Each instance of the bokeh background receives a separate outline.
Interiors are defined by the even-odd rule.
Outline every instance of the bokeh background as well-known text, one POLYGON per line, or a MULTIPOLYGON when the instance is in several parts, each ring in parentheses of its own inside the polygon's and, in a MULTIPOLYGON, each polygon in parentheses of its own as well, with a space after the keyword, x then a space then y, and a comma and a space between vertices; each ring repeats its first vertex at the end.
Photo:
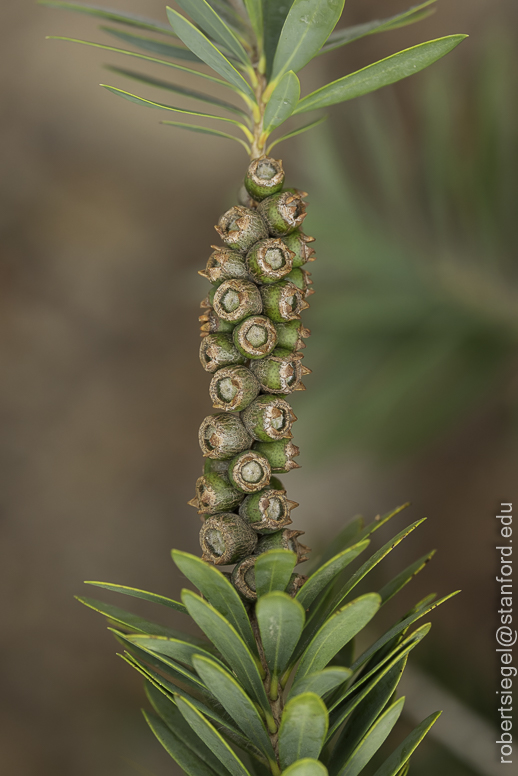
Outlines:
MULTIPOLYGON (((187 504, 200 469, 197 427, 210 408, 207 377, 198 364, 197 306, 207 289, 195 271, 205 265, 218 216, 232 203, 247 159, 231 143, 159 126, 160 114, 118 100, 96 86, 103 81, 126 88, 121 78, 101 70, 104 63, 125 64, 91 49, 43 39, 47 33, 102 40, 94 19, 9 1, 0 7, 1 184, 1 520, 2 674, 0 732, 2 771, 20 776, 123 776, 177 773, 144 724, 138 709, 144 702, 140 681, 118 657, 101 619, 74 601, 86 578, 113 581, 177 596, 182 583, 168 555, 173 545, 197 553, 198 520, 187 504)), ((415 43, 457 31, 471 37, 434 68, 391 88, 334 109, 329 122, 313 136, 280 147, 291 184, 310 191, 309 232, 317 235, 318 261, 312 265, 316 293, 306 319, 313 331, 304 362, 315 370, 296 402, 302 469, 285 478, 291 497, 302 503, 295 516, 316 551, 357 512, 369 518, 407 500, 413 505, 392 524, 392 532, 424 514, 430 519, 379 568, 379 583, 433 546, 437 557, 391 607, 393 620, 428 592, 464 591, 434 615, 431 634, 415 654, 407 688, 410 704, 403 726, 436 709, 436 696, 451 712, 414 763, 415 776, 443 773, 459 776, 497 773, 493 733, 496 677, 493 635, 496 618, 496 515, 500 503, 518 498, 516 421, 518 288, 515 239, 518 165, 516 112, 518 8, 514 0, 442 0, 435 15, 417 25, 365 39, 319 59, 308 68, 306 84, 312 87, 415 43)), ((352 24, 404 10, 409 0, 349 0, 343 22, 352 24)), ((161 0, 110 0, 110 6, 166 18, 161 0)))

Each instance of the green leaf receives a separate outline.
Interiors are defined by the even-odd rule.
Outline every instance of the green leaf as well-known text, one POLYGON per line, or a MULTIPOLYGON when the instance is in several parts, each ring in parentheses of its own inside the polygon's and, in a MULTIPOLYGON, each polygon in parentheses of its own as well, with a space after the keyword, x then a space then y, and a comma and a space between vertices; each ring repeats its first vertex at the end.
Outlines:
POLYGON ((312 129, 323 123, 327 118, 327 116, 322 116, 317 120, 310 123, 304 125, 280 137, 275 140, 268 146, 267 153, 270 154, 271 150, 277 145, 285 140, 289 139, 312 129))
POLYGON ((261 636, 266 661, 272 675, 278 677, 283 673, 291 657, 301 635, 305 619, 305 613, 303 607, 286 593, 275 591, 259 598, 256 605, 256 616, 261 636))
POLYGON ((266 60, 266 74, 268 78, 270 77, 274 56, 282 29, 287 16, 293 4, 294 0, 261 0, 263 18, 264 48, 266 60))
POLYGON ((393 83, 418 72, 432 64, 452 50, 468 36, 465 35, 452 35, 423 43, 395 54, 324 86, 302 99, 293 113, 297 114, 322 108, 366 94, 393 83))
POLYGON ((395 595, 415 576, 423 569, 435 554, 435 549, 422 557, 410 565, 385 585, 379 592, 382 601, 382 605, 389 601, 395 595))
POLYGON ((337 667, 329 667, 317 672, 308 675, 304 678, 294 683, 291 689, 288 697, 290 698, 305 692, 312 692, 322 697, 336 688, 345 682, 351 677, 352 673, 349 668, 335 666, 337 667))
POLYGON ((101 25, 100 29, 110 35, 143 50, 149 51, 160 56, 164 56, 194 62, 200 63, 201 61, 196 55, 187 48, 182 47, 166 42, 128 32, 113 28, 101 25))
POLYGON ((297 561, 296 554, 288 550, 280 549, 276 549, 265 552, 259 555, 254 567, 256 589, 258 597, 265 595, 276 590, 284 591, 288 584, 292 573, 297 561))
POLYGON ((223 46, 245 65, 250 66, 251 64, 249 56, 238 39, 230 28, 208 3, 204 0, 177 0, 178 5, 213 39, 218 42, 223 46))
POLYGON ((111 72, 124 76, 156 88, 160 88, 183 96, 212 104, 225 110, 233 112, 243 117, 248 120, 247 114, 239 108, 225 101, 209 95, 193 90, 137 72, 113 66, 105 66, 105 68, 111 72))
POLYGON ((253 744, 271 761, 275 761, 275 754, 269 737, 259 714, 255 706, 233 676, 216 663, 206 657, 196 656, 194 660, 195 668, 206 686, 253 744))
POLYGON ((325 563, 309 578, 298 592, 296 598, 302 605, 306 610, 325 587, 331 583, 339 573, 345 569, 369 544, 369 539, 347 548, 325 563))
POLYGON ((201 629, 215 645, 228 663, 247 692, 251 694, 269 714, 270 708, 259 671, 258 662, 234 627, 211 605, 190 591, 184 590, 182 594, 182 599, 192 617, 201 629))
POLYGON ((197 133, 206 134, 226 139, 233 140, 241 145, 247 153, 250 153, 250 148, 247 143, 240 138, 234 136, 217 130, 201 126, 188 124, 180 122, 166 121, 162 121, 161 124, 172 126, 179 128, 188 130, 197 133))
POLYGON ((219 570, 203 561, 199 558, 189 553, 173 550, 172 557, 176 565, 189 581, 196 586, 204 597, 235 629, 247 645, 251 652, 258 656, 257 646, 248 615, 242 601, 234 587, 219 570))
MULTIPOLYGON (((190 776, 214 776, 215 771, 210 768, 191 748, 186 745, 182 737, 178 736, 157 716, 149 712, 143 711, 143 715, 151 730, 164 748, 184 772, 190 776)), ((223 776, 221 772, 219 776, 223 776)))
POLYGON ((107 617, 111 621, 120 624, 129 630, 135 632, 166 636, 190 642, 196 646, 207 647, 207 643, 203 640, 172 628, 151 622, 117 607, 97 600, 84 597, 76 597, 79 602, 107 617))
POLYGON ((148 651, 169 657, 179 661, 193 668, 193 656, 198 655, 204 655, 214 660, 215 656, 206 650, 182 640, 169 638, 162 636, 138 635, 126 636, 126 640, 130 643, 148 651))
POLYGON ((240 760, 216 729, 193 704, 178 695, 175 699, 178 708, 184 718, 194 731, 205 743, 233 776, 250 776, 248 771, 240 760))
POLYGON ((406 763, 410 757, 439 717, 442 712, 436 712, 428 717, 408 735, 400 745, 376 772, 373 776, 396 776, 398 772, 406 763))
POLYGON ((255 96, 249 84, 229 61, 204 34, 186 19, 171 8, 167 7, 167 13, 170 24, 177 35, 196 55, 217 72, 226 80, 235 86, 241 94, 254 104, 256 101, 255 96))
POLYGON ((406 508, 410 506, 410 502, 407 502, 386 513, 382 516, 379 515, 366 526, 354 535, 352 535, 348 543, 344 547, 359 543, 370 536, 377 531, 393 518, 406 508))
POLYGON ((320 54, 327 53, 353 41, 364 37, 368 35, 396 29, 405 26, 412 24, 426 18, 435 11, 427 7, 436 2, 436 0, 426 0, 426 1, 403 12, 381 20, 376 20, 348 27, 333 31, 319 53, 320 54))
POLYGON ((245 7, 257 40, 260 49, 262 49, 263 43, 263 22, 262 5, 261 0, 244 0, 245 7))
POLYGON ((222 767, 220 762, 186 722, 176 706, 173 699, 166 696, 149 682, 145 679, 145 689, 146 695, 154 710, 169 729, 173 736, 179 740, 211 769, 222 776, 227 776, 227 772, 222 767))
POLYGON ((315 56, 327 39, 339 20, 344 6, 344 0, 295 0, 287 16, 281 32, 272 67, 272 81, 277 82, 284 74, 290 70, 297 72, 309 62, 315 56))
POLYGON ((337 652, 365 626, 376 613, 380 605, 380 597, 376 594, 368 594, 358 598, 345 606, 329 618, 319 630, 303 653, 296 675, 296 681, 324 668, 337 652))
POLYGON ((264 117, 264 135, 268 135, 288 119, 292 114, 300 97, 300 84, 299 80, 293 71, 288 71, 278 82, 267 102, 264 117))
POLYGON ((327 776, 328 772, 323 763, 315 759, 309 758, 304 758, 293 763, 287 769, 283 771, 283 776, 327 776))
POLYGON ((400 716, 406 698, 402 697, 389 707, 385 713, 381 715, 356 748, 347 762, 339 772, 339 776, 357 776, 364 767, 371 759, 384 742, 392 730, 400 716))
POLYGON ((364 526, 364 516, 358 515, 349 522, 340 532, 327 546, 322 555, 320 562, 323 564, 348 547, 352 545, 357 536, 364 526))
POLYGON ((323 746, 328 726, 328 717, 325 705, 321 698, 313 693, 304 693, 293 698, 288 701, 283 711, 279 733, 279 759, 282 770, 300 759, 307 758, 317 759, 323 746))
POLYGON ((105 589, 125 595, 160 604, 171 608, 186 614, 187 611, 181 603, 169 598, 143 590, 116 584, 96 581, 86 581, 85 584, 96 586, 105 589))
POLYGON ((125 12, 116 11, 99 6, 65 2, 59 2, 56 0, 38 0, 38 4, 65 10, 76 11, 82 13, 135 27, 141 29, 146 29, 174 36, 174 34, 168 25, 159 21, 138 15, 125 12))

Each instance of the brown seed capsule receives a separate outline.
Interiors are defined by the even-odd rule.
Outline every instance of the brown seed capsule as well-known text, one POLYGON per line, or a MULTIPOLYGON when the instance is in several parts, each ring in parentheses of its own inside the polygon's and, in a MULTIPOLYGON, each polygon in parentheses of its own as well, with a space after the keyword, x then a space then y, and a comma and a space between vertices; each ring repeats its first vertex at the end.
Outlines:
POLYGON ((235 206, 222 215, 215 229, 227 246, 241 252, 245 252, 249 250, 254 243, 268 236, 268 231, 265 223, 258 212, 242 206, 235 206))
POLYGON ((203 368, 207 371, 212 373, 224 366, 245 364, 246 358, 238 351, 233 342, 232 336, 227 333, 215 333, 210 334, 201 341, 199 354, 201 363, 203 368))
POLYGON ((215 408, 224 410, 228 412, 240 411, 246 408, 259 394, 260 388, 257 378, 246 366, 229 366, 218 370, 212 378, 209 388, 209 394, 215 408))
POLYGON ((294 268, 302 266, 308 262, 315 260, 315 252, 313 248, 309 247, 310 243, 314 242, 314 238, 303 234, 301 230, 295 230, 295 231, 284 237, 283 241, 294 254, 293 259, 293 266, 294 268))
POLYGON ((307 215, 306 210, 306 203, 302 200, 306 193, 294 189, 290 189, 273 195, 262 201, 258 206, 258 211, 262 216, 267 224, 270 235, 277 237, 282 237, 292 232, 300 226, 307 215))
POLYGON ((214 310, 212 308, 208 308, 206 313, 202 316, 199 317, 202 324, 200 328, 201 332, 201 336, 206 336, 211 333, 225 333, 232 332, 235 324, 218 317, 214 310))
POLYGON ((254 568, 258 556, 251 556, 239 562, 233 569, 231 577, 231 582, 240 594, 248 601, 255 601, 257 597, 255 578, 255 572, 254 568))
POLYGON ((221 476, 215 473, 210 473, 198 478, 196 485, 196 497, 189 503, 197 508, 199 514, 214 514, 218 512, 229 512, 236 508, 242 501, 244 497, 243 493, 232 487, 227 475, 221 476))
POLYGON ((202 559, 218 565, 226 565, 234 563, 248 556, 253 552, 257 542, 257 535, 239 515, 231 513, 221 513, 209 517, 205 522, 200 532, 200 542, 203 552, 202 559))
POLYGON ((294 416, 290 403, 278 397, 267 395, 261 395, 252 402, 241 414, 241 418, 248 432, 254 440, 268 442, 292 437, 291 430, 294 416))
POLYGON ((212 282, 216 282, 234 278, 239 279, 248 279, 248 273, 243 256, 239 252, 226 248, 211 246, 215 249, 209 258, 205 270, 198 273, 208 279, 212 282))
POLYGON ((287 499, 285 491, 267 487, 256 493, 246 497, 239 508, 239 513, 251 526, 257 532, 266 534, 278 531, 292 523, 290 515, 292 509, 298 506, 298 503, 287 499))
POLYGON ((283 280, 274 284, 261 286, 260 293, 262 300, 264 314, 277 323, 298 319, 301 312, 309 306, 305 301, 302 292, 297 288, 295 284, 288 280, 283 280))
POLYGON ((236 348, 243 356, 249 359, 256 360, 261 359, 273 351, 277 342, 277 334, 275 326, 266 316, 250 316, 235 326, 233 333, 233 341, 236 348))
POLYGON ((262 311, 262 304, 261 295, 256 285, 250 281, 235 279, 231 279, 224 282, 218 287, 214 296, 213 306, 217 315, 224 320, 236 323, 251 315, 260 314, 262 311))
POLYGON ((244 183, 247 191, 253 199, 259 201, 267 197, 280 191, 283 185, 285 176, 281 160, 276 160, 269 157, 262 157, 252 160, 247 171, 244 183))
POLYGON ((283 348, 277 348, 268 356, 250 364, 250 368, 258 379, 262 390, 267 393, 280 394, 289 394, 295 390, 305 372, 306 368, 301 365, 302 354, 283 348))
POLYGON ((223 413, 206 417, 202 423, 199 432, 199 442, 204 457, 223 460, 232 458, 238 453, 249 448, 252 441, 242 421, 234 415, 223 413))
POLYGON ((235 487, 245 493, 255 493, 262 489, 268 484, 271 474, 271 468, 267 458, 259 452, 250 449, 236 455, 229 463, 228 475, 231 482, 235 487))
POLYGON ((289 550, 296 553, 297 557, 297 564, 307 560, 310 549, 308 546, 304 545, 298 541, 297 537, 304 534, 304 531, 296 531, 285 529, 272 534, 265 535, 260 538, 255 551, 256 556, 269 550, 280 548, 289 550))
POLYGON ((284 243, 281 239, 270 238, 258 242, 250 249, 246 256, 246 264, 249 274, 257 283, 264 284, 270 284, 282 279, 292 271, 293 265, 293 253, 284 243))

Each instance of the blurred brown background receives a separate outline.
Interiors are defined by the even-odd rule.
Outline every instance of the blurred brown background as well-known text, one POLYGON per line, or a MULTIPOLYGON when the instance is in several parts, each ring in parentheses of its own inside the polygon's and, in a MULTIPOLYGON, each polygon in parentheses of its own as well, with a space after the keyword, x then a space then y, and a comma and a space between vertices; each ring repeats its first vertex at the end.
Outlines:
MULTIPOLYGON (((206 261, 217 217, 233 200, 246 160, 236 145, 159 126, 160 114, 118 100, 96 86, 103 81, 129 89, 100 65, 119 60, 90 49, 44 39, 46 33, 101 40, 95 20, 19 2, 4 2, 0 11, 2 297, 2 418, 1 555, 3 611, 0 746, 2 770, 20 776, 111 776, 177 773, 147 730, 138 710, 144 701, 140 681, 114 654, 114 645, 101 620, 74 601, 85 579, 103 579, 178 596, 181 583, 168 554, 173 545, 197 553, 198 519, 186 505, 201 467, 196 428, 209 411, 208 380, 198 363, 197 304, 207 290, 196 272, 206 261)), ((464 593, 433 616, 433 630, 415 659, 427 673, 487 721, 493 724, 496 515, 500 502, 516 500, 516 349, 518 316, 514 230, 516 195, 515 51, 518 14, 514 0, 457 0, 439 3, 437 14, 420 24, 360 41, 315 62, 305 83, 315 86, 417 42, 453 32, 469 32, 469 40, 427 74, 335 111, 328 127, 313 139, 280 147, 291 184, 307 187, 314 203, 307 229, 319 238, 313 304, 307 320, 314 331, 305 362, 316 370, 296 404, 303 469, 289 475, 290 496, 301 503, 296 519, 316 549, 358 511, 370 518, 410 499, 412 508, 392 530, 425 514, 431 519, 379 571, 384 580, 432 546, 439 554, 390 612, 394 618, 428 592, 462 588, 464 593), (400 313, 409 301, 440 325, 441 333, 407 344, 418 311, 400 313), (380 309, 377 287, 394 303, 380 309), (415 366, 423 353, 431 356, 416 377, 415 366)), ((402 10, 411 3, 394 0, 349 1, 344 21, 351 24, 402 10)), ((476 773, 437 744, 428 751, 438 771, 459 775, 476 773)), ((110 0, 109 5, 165 19, 160 0, 110 0)))

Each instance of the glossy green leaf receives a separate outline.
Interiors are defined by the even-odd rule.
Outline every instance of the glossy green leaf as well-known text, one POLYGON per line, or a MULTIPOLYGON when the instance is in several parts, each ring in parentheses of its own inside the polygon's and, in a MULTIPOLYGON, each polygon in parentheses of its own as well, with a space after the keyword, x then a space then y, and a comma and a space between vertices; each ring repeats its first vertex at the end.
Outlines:
POLYGON ((312 692, 322 697, 344 683, 351 677, 352 673, 349 668, 335 666, 337 667, 329 667, 317 672, 308 675, 304 678, 294 683, 291 689, 288 697, 290 698, 305 692, 312 692))
POLYGON ((233 676, 229 672, 213 661, 205 657, 197 656, 194 660, 194 666, 203 682, 229 715, 233 718, 237 725, 256 747, 271 761, 275 761, 275 754, 270 739, 260 716, 255 706, 233 676))
POLYGON ((305 613, 303 607, 286 593, 275 591, 259 598, 256 605, 256 616, 261 636, 266 661, 273 676, 280 676, 286 668, 301 635, 305 619, 305 613))
POLYGON ((38 4, 65 10, 74 11, 90 15, 94 17, 101 18, 142 29, 152 30, 164 34, 175 36, 168 25, 157 20, 151 19, 138 15, 119 11, 94 5, 63 2, 59 2, 56 0, 37 0, 38 4))
POLYGON ((397 662, 391 669, 384 674, 374 687, 356 707, 334 744, 332 754, 328 763, 329 772, 333 775, 339 773, 352 758, 355 751, 365 739, 368 731, 381 714, 397 688, 405 666, 407 658, 405 657, 397 662))
POLYGON ((427 564, 435 554, 435 549, 422 557, 410 565, 380 589, 379 594, 382 600, 382 604, 386 603, 417 575, 427 564))
POLYGON ((175 700, 178 708, 184 718, 194 731, 204 742, 211 750, 227 769, 232 776, 251 776, 241 761, 217 730, 195 706, 184 698, 177 696, 175 700))
POLYGON ((244 0, 245 7, 257 40, 260 48, 262 48, 263 34, 263 23, 262 4, 261 0, 244 0))
POLYGON ((322 54, 336 49, 353 41, 364 37, 373 34, 392 30, 415 23, 427 17, 435 11, 428 7, 436 2, 435 0, 425 0, 427 1, 412 7, 403 12, 381 20, 376 20, 348 27, 333 31, 319 53, 322 54))
POLYGON ((267 103, 264 116, 264 134, 268 135, 288 119, 292 114, 297 104, 300 94, 300 84, 299 80, 293 71, 288 71, 278 82, 271 95, 267 103))
POLYGON ((296 554, 288 550, 280 549, 274 549, 259 555, 254 567, 256 590, 259 597, 267 594, 276 590, 280 591, 284 591, 288 584, 297 560, 296 554))
POLYGON ((251 31, 247 22, 228 0, 208 0, 209 4, 224 21, 231 27, 241 40, 249 40, 251 31))
POLYGON ((321 698, 313 693, 304 693, 289 700, 283 710, 279 732, 279 757, 281 768, 285 768, 299 760, 305 758, 317 759, 320 753, 326 736, 328 725, 328 717, 325 705, 321 698))
POLYGON ((400 80, 421 71, 451 51, 468 36, 465 35, 452 35, 423 43, 395 54, 324 86, 302 99, 295 110, 295 113, 301 113, 330 106, 371 92, 400 80))
POLYGON ((296 595, 296 598, 306 610, 325 587, 331 583, 341 571, 343 571, 369 544, 369 539, 347 548, 326 562, 313 574, 308 579, 296 595))
POLYGON ((277 81, 287 72, 291 70, 297 72, 309 62, 315 56, 327 39, 339 20, 344 6, 344 0, 295 0, 287 16, 280 35, 272 67, 272 81, 277 81))
POLYGON ((334 557, 348 547, 355 543, 359 543, 359 539, 355 541, 357 536, 364 527, 364 520, 363 516, 359 515, 352 519, 326 547, 320 559, 320 563, 324 564, 329 560, 334 557))
POLYGON ((201 647, 207 646, 207 643, 203 640, 172 628, 151 622, 117 607, 97 600, 84 597, 77 597, 77 600, 93 610, 98 612, 106 617, 111 621, 117 623, 134 632, 146 633, 171 637, 186 641, 201 647))
POLYGON ((344 545, 344 548, 353 544, 356 544, 372 535, 387 523, 394 517, 410 506, 410 502, 407 502, 386 513, 382 516, 378 515, 371 522, 350 538, 348 543, 344 545))
POLYGON ((125 636, 128 642, 151 652, 157 653, 181 662, 192 668, 194 667, 192 661, 194 655, 203 655, 215 659, 214 655, 210 652, 206 650, 182 640, 169 638, 162 636, 138 635, 125 636))
POLYGON ((196 55, 187 48, 170 43, 139 35, 114 28, 100 25, 100 29, 110 35, 143 50, 149 51, 160 56, 164 56, 182 60, 200 63, 201 61, 196 55))
POLYGON ((375 773, 374 776, 396 776, 398 772, 406 763, 417 747, 440 716, 442 712, 436 712, 428 717, 408 735, 400 745, 375 773))
MULTIPOLYGON (((186 745, 183 738, 179 736, 156 715, 143 710, 144 717, 151 730, 164 748, 184 772, 190 776, 214 776, 215 771, 210 768, 191 748, 186 745)), ((224 776, 221 772, 219 776, 224 776)))
POLYGON ((283 771, 283 776, 327 776, 328 772, 327 769, 323 763, 315 759, 309 758, 304 758, 293 763, 287 769, 283 771))
POLYGON ((171 8, 167 7, 167 13, 170 24, 177 35, 196 55, 217 72, 226 80, 233 85, 250 100, 255 103, 255 96, 249 84, 229 61, 205 35, 186 19, 171 8))
POLYGON ((181 603, 167 597, 146 591, 122 585, 96 581, 86 581, 85 584, 92 585, 128 596, 137 598, 169 607, 183 613, 187 613, 185 607, 181 603))
POLYGON ((238 107, 210 95, 193 90, 137 72, 114 66, 105 66, 106 69, 112 72, 156 88, 160 88, 189 98, 205 102, 223 109, 237 114, 248 120, 247 114, 238 107))
POLYGON ((263 20, 264 44, 264 48, 266 60, 266 73, 268 78, 270 76, 276 49, 283 26, 289 11, 295 0, 261 0, 263 20))
POLYGON ((210 604, 190 591, 184 590, 182 594, 182 599, 192 617, 200 628, 215 645, 233 670, 245 690, 269 713, 270 708, 259 671, 258 662, 234 627, 210 604))
POLYGON ((167 121, 162 121, 161 124, 172 126, 197 133, 206 134, 226 139, 232 140, 240 144, 244 148, 247 153, 250 153, 250 148, 248 144, 240 138, 234 136, 223 132, 206 127, 179 122, 167 121))
POLYGON ((200 558, 189 553, 173 550, 172 555, 173 560, 178 568, 192 584, 196 586, 207 601, 233 626, 252 652, 257 655, 257 646, 248 615, 242 601, 233 585, 228 580, 219 570, 205 562, 200 558))
POLYGON ((186 747, 190 750, 211 769, 220 776, 227 776, 227 772, 216 757, 186 722, 177 707, 173 699, 167 697, 149 682, 145 679, 145 689, 146 695, 154 710, 176 738, 180 739, 186 747))
POLYGON ((296 681, 324 668, 337 652, 369 622, 376 613, 380 605, 380 597, 376 594, 368 594, 358 598, 345 606, 329 618, 319 630, 303 653, 296 675, 296 681))
POLYGON ((275 140, 268 146, 267 153, 270 154, 271 150, 280 143, 286 140, 301 134, 314 128, 323 123, 327 118, 327 116, 322 116, 317 120, 307 124, 303 125, 296 129, 280 137, 275 140))
POLYGON ((218 42, 239 59, 244 65, 250 65, 250 58, 240 42, 232 31, 223 20, 205 0, 177 0, 178 5, 185 11, 202 30, 214 40, 218 42))
POLYGON ((339 772, 338 776, 357 776, 378 750, 387 738, 398 720, 403 708, 405 698, 402 697, 390 706, 379 718, 358 745, 345 765, 339 772))

